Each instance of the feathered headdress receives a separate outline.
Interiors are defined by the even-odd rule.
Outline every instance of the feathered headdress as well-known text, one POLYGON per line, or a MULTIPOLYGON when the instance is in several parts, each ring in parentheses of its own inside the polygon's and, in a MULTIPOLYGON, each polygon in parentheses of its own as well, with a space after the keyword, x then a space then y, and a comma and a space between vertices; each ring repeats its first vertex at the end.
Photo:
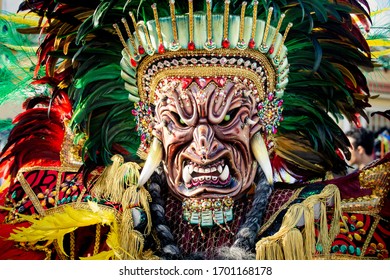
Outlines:
MULTIPOLYGON (((222 67, 234 76, 238 73, 251 78, 259 92, 249 93, 258 95, 259 115, 262 122, 264 141, 270 160, 264 165, 278 171, 285 170, 302 179, 323 177, 327 171, 342 172, 346 166, 342 153, 348 154, 348 140, 336 121, 344 117, 353 122, 357 122, 359 116, 366 117, 364 109, 369 106, 370 93, 362 69, 369 70, 373 68, 369 46, 352 17, 356 15, 369 24, 369 6, 365 0, 353 0, 333 1, 328 0, 272 1, 162 1, 156 5, 151 1, 101 0, 81 1, 65 0, 61 1, 37 0, 23 2, 19 10, 36 12, 43 19, 39 27, 25 30, 24 32, 40 32, 45 36, 38 50, 37 72, 44 65, 46 73, 45 77, 40 77, 34 82, 49 84, 52 88, 52 100, 60 101, 65 91, 73 107, 70 126, 75 134, 86 139, 83 148, 83 158, 86 166, 109 165, 113 155, 120 154, 128 161, 141 161, 148 152, 150 141, 150 121, 153 117, 153 93, 160 73, 172 70, 172 75, 182 75, 178 69, 208 66, 222 67)), ((9 155, 9 144, 1 156, 9 155)))

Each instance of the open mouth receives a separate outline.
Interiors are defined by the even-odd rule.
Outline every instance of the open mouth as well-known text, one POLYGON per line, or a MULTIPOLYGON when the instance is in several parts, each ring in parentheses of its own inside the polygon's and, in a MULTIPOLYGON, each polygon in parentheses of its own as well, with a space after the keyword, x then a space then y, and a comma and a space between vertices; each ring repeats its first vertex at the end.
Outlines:
POLYGON ((201 186, 203 187, 224 188, 228 188, 231 186, 232 178, 231 173, 229 167, 223 159, 208 165, 201 165, 193 162, 187 161, 183 162, 182 176, 185 186, 189 191, 201 186))

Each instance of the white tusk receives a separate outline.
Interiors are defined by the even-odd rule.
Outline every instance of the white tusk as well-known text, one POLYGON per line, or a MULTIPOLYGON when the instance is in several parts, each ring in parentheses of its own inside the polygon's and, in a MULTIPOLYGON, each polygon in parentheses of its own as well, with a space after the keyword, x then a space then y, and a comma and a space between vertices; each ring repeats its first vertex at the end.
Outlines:
POLYGON ((267 179, 268 183, 272 185, 273 183, 273 172, 271 164, 269 157, 267 148, 261 135, 259 131, 252 137, 251 142, 251 148, 255 158, 259 164, 263 171, 267 179))
POLYGON ((138 182, 138 186, 143 186, 149 179, 162 160, 163 152, 163 146, 160 140, 156 138, 154 138, 149 152, 146 161, 139 178, 138 182))

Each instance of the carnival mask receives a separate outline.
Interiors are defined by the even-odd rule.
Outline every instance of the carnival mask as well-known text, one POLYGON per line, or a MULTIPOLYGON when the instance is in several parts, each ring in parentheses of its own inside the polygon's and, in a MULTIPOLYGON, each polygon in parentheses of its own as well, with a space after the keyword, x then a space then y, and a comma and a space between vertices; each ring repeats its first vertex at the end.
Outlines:
POLYGON ((242 80, 238 78, 231 79, 219 77, 213 79, 201 78, 183 78, 179 79, 167 78, 161 81, 156 90, 157 98, 155 112, 156 124, 154 134, 162 143, 164 150, 163 162, 168 183, 172 192, 179 198, 205 198, 227 196, 234 198, 238 197, 249 189, 254 178, 257 165, 250 150, 250 139, 259 129, 255 95, 247 94, 254 91, 254 84, 246 79, 242 80))

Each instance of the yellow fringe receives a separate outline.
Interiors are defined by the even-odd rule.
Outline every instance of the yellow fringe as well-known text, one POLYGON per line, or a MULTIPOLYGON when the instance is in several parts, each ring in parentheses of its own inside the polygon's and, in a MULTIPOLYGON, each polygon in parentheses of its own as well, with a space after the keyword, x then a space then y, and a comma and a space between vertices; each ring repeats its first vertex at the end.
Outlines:
POLYGON ((114 202, 120 202, 123 194, 124 189, 124 185, 114 185, 115 176, 119 176, 118 171, 119 167, 123 164, 124 161, 122 156, 118 155, 115 155, 110 159, 114 162, 109 166, 107 166, 99 177, 93 188, 91 192, 92 196, 100 198, 108 198, 114 202))
POLYGON ((258 241, 256 245, 256 258, 262 260, 266 259, 273 260, 278 260, 282 259, 291 260, 301 260, 312 259, 316 251, 316 245, 322 247, 322 253, 329 252, 333 241, 340 229, 339 221, 341 217, 341 200, 339 190, 335 185, 330 184, 324 187, 321 193, 316 195, 311 196, 301 203, 292 205, 288 210, 283 219, 282 224, 278 232, 272 236, 266 237, 258 241), (334 199, 334 206, 333 219, 331 224, 328 232, 327 213, 327 203, 330 199, 334 199), (318 234, 317 241, 315 237, 315 222, 314 211, 315 205, 319 205, 320 209, 319 223, 318 234), (297 226, 304 217, 304 229, 300 231, 297 226))
POLYGON ((126 189, 126 190, 123 195, 122 202, 122 206, 125 212, 126 209, 138 206, 142 207, 145 212, 147 216, 147 224, 145 230, 145 234, 150 234, 151 230, 151 216, 149 204, 151 201, 151 197, 148 191, 143 187, 139 187, 135 185, 134 185, 126 189))

